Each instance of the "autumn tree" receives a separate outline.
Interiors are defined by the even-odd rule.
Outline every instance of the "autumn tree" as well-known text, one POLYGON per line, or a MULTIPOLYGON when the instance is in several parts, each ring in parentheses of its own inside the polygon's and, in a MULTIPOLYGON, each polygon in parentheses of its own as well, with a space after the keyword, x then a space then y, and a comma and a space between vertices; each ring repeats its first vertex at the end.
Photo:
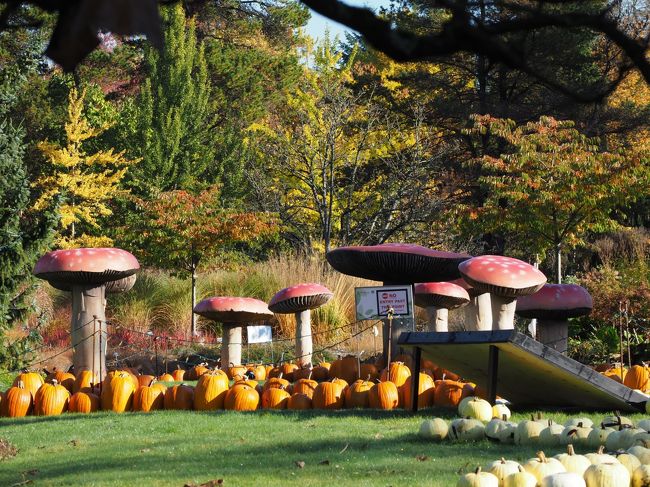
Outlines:
POLYGON ((513 121, 484 116, 474 116, 474 126, 467 133, 473 137, 493 136, 498 140, 502 150, 498 157, 482 156, 470 162, 483 170, 479 183, 486 196, 482 206, 457 208, 456 213, 468 227, 481 232, 500 232, 530 255, 537 253, 544 257, 549 250, 555 254, 556 274, 557 283, 562 281, 561 254, 583 243, 589 232, 602 232, 616 228, 618 224, 614 218, 617 209, 632 202, 646 194, 650 178, 650 152, 647 147, 631 147, 609 152, 599 149, 598 140, 588 138, 577 131, 571 121, 559 121, 547 116, 523 125, 516 125, 513 121))
POLYGON ((72 89, 69 94, 68 117, 65 127, 66 141, 64 146, 46 141, 39 144, 39 148, 47 158, 51 165, 46 173, 40 176, 33 184, 41 193, 34 206, 37 211, 45 208, 57 197, 61 198, 59 209, 60 221, 57 245, 61 247, 90 246, 109 246, 113 242, 106 236, 95 237, 77 233, 77 225, 81 223, 88 228, 100 230, 98 218, 112 215, 108 202, 123 191, 119 186, 129 167, 136 162, 125 158, 123 152, 116 153, 113 149, 88 154, 85 150, 85 145, 89 139, 96 137, 106 130, 108 126, 93 127, 89 124, 83 110, 85 91, 78 93, 76 89, 72 89))
MULTIPOLYGON (((161 193, 151 200, 133 198, 141 213, 129 224, 139 230, 135 232, 132 227, 124 232, 123 238, 128 247, 138 251, 139 257, 143 262, 176 272, 187 272, 191 278, 192 308, 195 304, 197 272, 200 265, 234 244, 251 241, 274 232, 274 220, 269 214, 245 212, 223 207, 220 198, 220 189, 214 186, 196 194, 183 190, 177 190, 161 193)), ((192 313, 192 334, 196 334, 196 320, 192 313)))

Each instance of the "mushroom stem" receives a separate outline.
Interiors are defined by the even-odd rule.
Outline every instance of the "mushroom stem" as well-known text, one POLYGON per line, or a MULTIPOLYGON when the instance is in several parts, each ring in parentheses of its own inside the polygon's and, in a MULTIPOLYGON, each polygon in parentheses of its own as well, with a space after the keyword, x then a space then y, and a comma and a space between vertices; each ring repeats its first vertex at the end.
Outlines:
POLYGON ((465 315, 465 329, 468 331, 485 331, 492 330, 492 311, 490 293, 483 293, 475 296, 470 295, 470 302, 464 307, 465 315))
POLYGON ((429 319, 429 328, 436 332, 448 332, 448 309, 440 307, 432 306, 426 307, 426 312, 429 319))
POLYGON ((300 366, 307 366, 311 364, 312 360, 312 355, 313 345, 311 329, 311 311, 310 309, 295 313, 296 325, 296 330, 295 337, 296 341, 295 346, 295 354, 297 358, 297 361, 300 366))
POLYGON ((94 285, 72 285, 72 294, 71 337, 71 347, 73 347, 73 360, 74 370, 90 370, 102 380, 107 371, 105 361, 107 328, 104 308, 105 298, 105 285, 94 285))
POLYGON ((226 369, 231 363, 235 365, 241 365, 242 327, 236 324, 230 323, 228 324, 224 323, 221 350, 221 363, 222 369, 226 369))
POLYGON ((537 328, 537 340, 547 346, 556 350, 561 353, 566 354, 568 347, 568 320, 544 320, 538 319, 537 328))
POLYGON ((499 296, 493 293, 490 297, 491 301, 492 317, 493 329, 502 330, 514 329, 514 316, 516 308, 516 298, 510 297, 499 296))

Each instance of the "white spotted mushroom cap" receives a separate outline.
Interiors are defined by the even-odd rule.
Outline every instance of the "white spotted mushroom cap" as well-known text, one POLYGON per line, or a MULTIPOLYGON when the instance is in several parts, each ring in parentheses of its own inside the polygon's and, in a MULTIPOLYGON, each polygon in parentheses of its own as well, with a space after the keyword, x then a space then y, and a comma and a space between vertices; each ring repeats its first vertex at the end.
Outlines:
POLYGON ((551 319, 561 320, 586 315, 590 313, 593 307, 593 302, 592 298, 586 289, 578 285, 572 284, 546 284, 536 293, 518 299, 516 310, 517 315, 526 318, 551 319))
POLYGON ((280 314, 289 314, 317 308, 325 304, 333 297, 333 293, 323 285, 315 283, 302 283, 281 290, 272 297, 268 306, 272 312, 280 314))
POLYGON ((470 259, 459 264, 459 270, 464 280, 470 285, 480 291, 493 293, 498 296, 515 298, 535 293, 546 283, 546 276, 532 265, 518 259, 502 256, 484 255, 470 259))
POLYGON ((424 283, 416 284, 414 291, 414 300, 416 305, 420 307, 427 307, 434 306, 439 308, 454 309, 465 305, 469 302, 470 297, 467 291, 459 285, 451 282, 433 282, 431 283, 424 283))
POLYGON ((193 312, 206 318, 223 323, 248 323, 266 321, 274 316, 268 308, 266 303, 258 299, 247 297, 231 297, 223 296, 206 298, 195 305, 193 312))
MULTIPOLYGON (((32 273, 37 277, 47 281, 55 287, 66 291, 71 289, 72 285, 99 285, 124 279, 134 275, 140 268, 138 261, 130 252, 116 248, 77 248, 79 249, 58 250, 46 253, 37 262, 32 273)), ((127 278, 124 284, 117 287, 125 289, 136 281, 127 278)))

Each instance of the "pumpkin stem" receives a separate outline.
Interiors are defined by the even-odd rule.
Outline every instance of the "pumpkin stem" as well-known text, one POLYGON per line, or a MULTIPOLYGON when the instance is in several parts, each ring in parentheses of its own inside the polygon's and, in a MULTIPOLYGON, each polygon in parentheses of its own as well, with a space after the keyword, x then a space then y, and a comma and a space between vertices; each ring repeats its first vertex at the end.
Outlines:
POLYGON ((52 383, 55 387, 58 383, 59 382, 55 379, 52 379, 52 383))
POLYGON ((571 456, 575 455, 575 453, 574 448, 572 444, 568 444, 567 448, 567 452, 569 456, 571 456))
POLYGON ((517 467, 519 472, 522 473, 520 472, 524 472, 524 470, 522 466, 521 465, 517 465, 519 466, 517 467))
POLYGON ((507 421, 507 415, 505 414, 502 415, 502 420, 505 421, 507 421))
POLYGON ((19 380, 17 384, 17 387, 21 389, 24 389, 25 387, 24 382, 21 380, 19 380))
POLYGON ((603 454, 604 450, 605 447, 602 445, 600 446, 599 447, 597 451, 598 454, 603 454))
POLYGON ((500 460, 501 464, 505 464, 506 463, 506 459, 503 457, 502 456, 500 460))
POLYGON ((548 463, 548 461, 543 451, 539 451, 536 455, 540 462, 543 463, 548 463))
POLYGON ((477 475, 481 473, 482 468, 479 465, 475 470, 475 474, 477 475))

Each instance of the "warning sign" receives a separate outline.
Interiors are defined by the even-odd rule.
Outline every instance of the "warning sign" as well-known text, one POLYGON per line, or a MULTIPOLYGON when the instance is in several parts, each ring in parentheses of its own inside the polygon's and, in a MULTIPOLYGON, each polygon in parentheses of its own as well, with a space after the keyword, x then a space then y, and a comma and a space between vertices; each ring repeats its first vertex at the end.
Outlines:
POLYGON ((413 298, 411 286, 406 285, 404 286, 360 287, 355 289, 356 316, 358 320, 377 319, 385 318, 388 314, 388 310, 392 308, 394 317, 400 317, 404 318, 413 316, 413 298))

